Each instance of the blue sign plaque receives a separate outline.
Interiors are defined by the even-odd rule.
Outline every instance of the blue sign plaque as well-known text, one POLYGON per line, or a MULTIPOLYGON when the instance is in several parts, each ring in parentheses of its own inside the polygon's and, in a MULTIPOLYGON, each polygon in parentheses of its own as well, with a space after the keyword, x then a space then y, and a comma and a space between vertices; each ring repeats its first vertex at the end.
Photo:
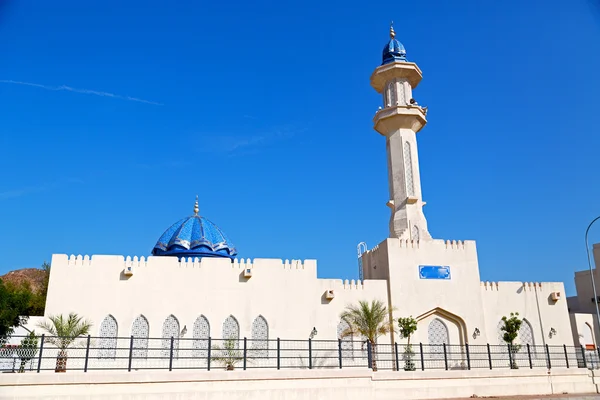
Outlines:
POLYGON ((419 265, 419 275, 421 279, 442 279, 449 280, 451 279, 450 270, 450 266, 435 266, 419 265))

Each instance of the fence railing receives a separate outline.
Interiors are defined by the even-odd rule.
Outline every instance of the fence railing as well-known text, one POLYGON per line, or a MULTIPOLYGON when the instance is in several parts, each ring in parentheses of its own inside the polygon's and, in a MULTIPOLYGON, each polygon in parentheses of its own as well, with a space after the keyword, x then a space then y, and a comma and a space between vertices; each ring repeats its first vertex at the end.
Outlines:
POLYGON ((4 372, 79 371, 115 370, 132 371, 138 370, 225 369, 272 369, 369 368, 381 370, 448 370, 534 368, 600 368, 600 350, 587 350, 579 346, 488 345, 455 345, 447 344, 435 345, 418 343, 408 346, 400 343, 371 346, 368 342, 356 340, 287 340, 279 339, 261 340, 245 338, 238 339, 186 338, 97 337, 87 336, 74 339, 69 347, 61 350, 61 344, 65 338, 42 335, 35 338, 12 336, 13 341, 21 345, 0 345, 0 370, 4 372))

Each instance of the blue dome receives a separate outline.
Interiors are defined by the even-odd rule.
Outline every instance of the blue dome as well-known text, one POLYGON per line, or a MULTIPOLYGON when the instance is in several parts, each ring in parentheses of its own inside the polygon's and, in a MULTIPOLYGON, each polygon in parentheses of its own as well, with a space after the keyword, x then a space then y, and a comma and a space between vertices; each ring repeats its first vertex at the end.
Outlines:
POLYGON ((204 217, 198 215, 198 206, 196 201, 195 214, 180 220, 167 229, 161 236, 152 250, 152 256, 203 257, 225 257, 233 259, 237 254, 236 249, 223 232, 213 223, 204 217))
POLYGON ((406 56, 406 51, 403 45, 399 41, 395 39, 395 33, 393 27, 390 27, 390 40, 383 50, 382 61, 382 65, 383 65, 397 61, 407 61, 406 56))

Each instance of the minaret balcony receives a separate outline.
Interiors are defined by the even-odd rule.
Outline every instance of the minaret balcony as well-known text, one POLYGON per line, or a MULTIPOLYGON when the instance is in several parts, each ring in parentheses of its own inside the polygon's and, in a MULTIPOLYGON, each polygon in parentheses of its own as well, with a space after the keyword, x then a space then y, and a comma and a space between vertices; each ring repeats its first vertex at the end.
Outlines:
POLYGON ((405 105, 401 106, 389 107, 379 110, 376 114, 373 120, 374 124, 374 129, 381 134, 385 136, 400 129, 411 129, 416 133, 424 127, 427 122, 426 118, 426 114, 422 107, 417 105, 405 105))
POLYGON ((371 85, 378 93, 382 93, 387 82, 397 78, 403 78, 407 80, 413 89, 417 87, 422 78, 422 73, 417 64, 410 62, 403 62, 397 61, 392 63, 386 64, 379 67, 373 72, 370 79, 371 85))

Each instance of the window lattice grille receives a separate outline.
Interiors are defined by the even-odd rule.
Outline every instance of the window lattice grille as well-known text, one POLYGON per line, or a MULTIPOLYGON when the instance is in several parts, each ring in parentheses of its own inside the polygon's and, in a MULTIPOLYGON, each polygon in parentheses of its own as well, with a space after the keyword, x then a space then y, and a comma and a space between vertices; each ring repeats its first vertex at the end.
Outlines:
POLYGON ((148 346, 149 324, 146 318, 142 314, 134 320, 132 327, 132 333, 131 333, 134 338, 133 343, 133 349, 132 356, 135 358, 147 358, 148 346))
POLYGON ((386 107, 392 107, 397 106, 398 100, 397 98, 396 87, 397 86, 395 81, 391 81, 387 86, 387 102, 386 107))
POLYGON ((428 341, 429 341, 431 357, 434 358, 443 358, 443 344, 449 345, 449 334, 447 326, 439 319, 435 317, 430 323, 428 327, 428 341))
POLYGON ((101 324, 100 328, 99 337, 100 335, 98 355, 99 358, 114 359, 116 355, 117 338, 118 334, 118 327, 115 318, 111 315, 106 316, 101 324))
POLYGON ((233 316, 229 316, 223 323, 222 334, 222 338, 225 340, 235 340, 235 348, 239 348, 239 325, 237 320, 233 316))
POLYGON ((341 341, 342 357, 345 358, 354 359, 353 348, 354 350, 354 344, 353 333, 343 338, 343 333, 346 332, 351 331, 349 323, 345 319, 341 319, 337 327, 337 336, 341 341))
POLYGON ((164 357, 170 357, 171 337, 175 338, 173 345, 173 357, 177 357, 179 341, 180 327, 178 320, 173 315, 169 315, 165 320, 163 324, 162 335, 162 346, 161 355, 164 357))
POLYGON ((196 320, 193 327, 193 339, 194 356, 206 358, 208 355, 208 339, 210 335, 210 326, 208 321, 205 316, 201 315, 196 320))
POLYGON ((533 332, 531 325, 526 319, 523 319, 521 326, 518 333, 518 337, 520 342, 524 347, 528 344, 533 347, 535 344, 533 332))
POLYGON ((252 341, 251 348, 257 357, 268 357, 268 325, 266 321, 263 316, 259 316, 253 321, 252 328, 252 341))
POLYGON ((405 165, 406 181, 407 195, 413 197, 411 196, 415 196, 415 192, 413 175, 412 160, 411 147, 410 143, 406 142, 404 144, 404 161, 405 165))

